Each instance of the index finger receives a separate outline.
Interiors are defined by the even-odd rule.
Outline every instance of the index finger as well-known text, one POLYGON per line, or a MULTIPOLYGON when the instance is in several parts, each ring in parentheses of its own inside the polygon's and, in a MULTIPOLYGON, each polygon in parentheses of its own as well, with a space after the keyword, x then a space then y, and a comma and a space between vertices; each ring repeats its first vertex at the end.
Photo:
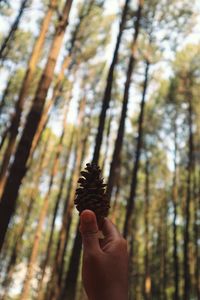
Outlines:
POLYGON ((112 222, 112 221, 107 218, 104 218, 104 222, 102 227, 102 231, 106 239, 107 238, 117 239, 121 238, 121 235, 116 227, 112 222))

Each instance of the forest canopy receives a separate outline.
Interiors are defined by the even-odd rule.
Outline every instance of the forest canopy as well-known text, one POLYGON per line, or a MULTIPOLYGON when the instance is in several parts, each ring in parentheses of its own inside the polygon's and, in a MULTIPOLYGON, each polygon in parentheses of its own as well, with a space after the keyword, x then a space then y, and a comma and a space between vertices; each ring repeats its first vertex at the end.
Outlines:
POLYGON ((79 215, 74 205, 75 194, 80 173, 88 163, 97 164, 101 168, 110 205, 109 217, 128 243, 129 259, 129 298, 136 300, 144 299, 167 300, 200 300, 200 4, 198 0, 84 0, 0 0, 0 240, 0 300, 27 300, 31 299, 46 300, 87 300, 81 279, 82 245, 79 229, 79 215))

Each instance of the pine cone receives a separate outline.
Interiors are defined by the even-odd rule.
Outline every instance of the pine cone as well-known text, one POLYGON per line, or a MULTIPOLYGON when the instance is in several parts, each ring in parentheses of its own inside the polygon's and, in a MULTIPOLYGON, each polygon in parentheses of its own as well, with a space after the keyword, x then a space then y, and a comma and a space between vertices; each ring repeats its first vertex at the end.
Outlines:
POLYGON ((101 171, 99 167, 95 164, 87 163, 85 170, 81 172, 82 177, 79 178, 78 182, 80 185, 80 187, 76 189, 76 193, 75 204, 78 211, 79 211, 79 216, 83 210, 88 209, 94 211, 96 215, 99 228, 101 228, 103 222, 103 218, 107 216, 110 205, 105 190, 106 184, 103 183, 103 179, 101 175, 101 171))

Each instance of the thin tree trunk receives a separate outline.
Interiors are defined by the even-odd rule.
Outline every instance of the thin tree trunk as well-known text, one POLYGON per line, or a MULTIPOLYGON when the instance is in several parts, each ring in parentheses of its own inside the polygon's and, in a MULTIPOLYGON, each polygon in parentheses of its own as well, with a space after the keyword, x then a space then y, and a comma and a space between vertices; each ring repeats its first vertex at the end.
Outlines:
POLYGON ((9 45, 12 40, 14 35, 17 30, 23 14, 25 9, 30 1, 28 0, 23 0, 20 7, 18 14, 16 17, 16 18, 13 23, 7 36, 4 40, 0 48, 0 59, 3 60, 5 59, 6 55, 6 53, 4 53, 5 50, 9 45))
POLYGON ((198 222, 198 213, 200 210, 200 170, 199 173, 197 194, 195 198, 195 212, 194 229, 195 247, 196 264, 195 269, 195 287, 197 299, 200 299, 200 270, 199 272, 200 260, 199 244, 198 242, 200 238, 200 232, 198 222))
POLYGON ((34 188, 31 191, 30 200, 29 198, 29 203, 25 218, 20 230, 17 238, 12 251, 9 263, 5 272, 6 273, 6 277, 3 284, 5 288, 5 291, 2 300, 4 299, 6 300, 9 287, 14 270, 15 265, 17 260, 17 257, 20 251, 22 244, 21 240, 26 229, 29 218, 32 211, 34 200, 38 191, 38 188, 41 175, 42 172, 44 167, 44 163, 48 147, 49 140, 50 136, 50 134, 49 134, 42 151, 41 158, 40 156, 38 167, 35 173, 36 175, 36 179, 32 181, 35 182, 34 188))
POLYGON ((106 87, 104 93, 104 95, 102 101, 102 106, 100 115, 99 120, 98 129, 96 137, 95 146, 93 157, 93 163, 99 164, 98 163, 103 136, 104 129, 106 116, 106 113, 110 103, 113 82, 113 78, 115 67, 118 61, 118 54, 121 41, 122 35, 126 21, 127 14, 128 12, 128 8, 130 0, 126 0, 123 10, 120 24, 119 29, 119 31, 113 56, 112 63, 111 63, 107 77, 106 87))
POLYGON ((49 8, 41 26, 40 33, 36 41, 31 55, 29 61, 27 69, 21 88, 18 99, 15 106, 15 112, 11 120, 11 123, 9 131, 9 138, 7 146, 5 152, 3 161, 1 166, 0 173, 0 196, 2 193, 6 180, 6 174, 12 154, 14 153, 16 141, 20 124, 21 117, 24 105, 25 100, 32 82, 33 77, 35 73, 37 64, 40 57, 42 49, 49 26, 54 9, 55 9, 57 0, 51 0, 49 8))
POLYGON ((144 218, 145 220, 145 255, 144 259, 145 267, 145 271, 144 290, 144 296, 145 300, 150 300, 151 298, 151 279, 149 261, 149 159, 146 153, 146 157, 145 176, 145 214, 144 218))
POLYGON ((146 62, 145 77, 143 89, 142 102, 141 100, 140 113, 138 123, 138 133, 136 149, 135 160, 132 174, 131 185, 130 195, 127 202, 126 213, 124 227, 123 233, 124 237, 127 237, 130 223, 131 223, 131 217, 133 212, 135 201, 136 192, 137 186, 137 174, 139 169, 139 165, 140 155, 142 145, 143 129, 143 122, 144 116, 145 102, 148 83, 149 72, 149 68, 150 64, 148 60, 146 62))
MULTIPOLYGON (((46 253, 44 262, 42 266, 42 272, 39 284, 38 290, 38 294, 37 298, 38 300, 42 299, 43 291, 43 283, 46 270, 46 268, 48 265, 50 257, 51 246, 52 244, 54 231, 55 227, 55 223, 63 192, 64 185, 65 183, 66 175, 68 168, 69 157, 70 155, 73 143, 74 130, 71 135, 70 141, 69 148, 67 151, 67 155, 66 155, 64 163, 64 167, 63 174, 61 180, 58 194, 56 198, 52 221, 51 226, 50 234, 46 251, 45 253, 46 253)), ((66 120, 63 122, 65 123, 61 137, 61 144, 66 130, 66 120)), ((67 113, 66 116, 67 118, 67 113)))
POLYGON ((9 132, 9 127, 5 128, 3 133, 1 137, 0 150, 1 151, 3 149, 4 143, 9 132))
MULTIPOLYGON (((39 179, 40 175, 37 175, 47 166, 45 165, 46 163, 46 159, 45 154, 47 153, 46 151, 48 148, 48 144, 51 134, 51 133, 49 130, 47 138, 43 147, 42 148, 43 150, 41 152, 41 158, 39 158, 40 163, 41 163, 38 167, 38 173, 36 170, 36 176, 37 174, 36 179, 32 182, 36 181, 36 187, 38 182, 39 185, 39 179)), ((7 243, 7 239, 3 245, 1 253, 1 257, 3 258, 7 256, 7 247, 8 249, 7 243)), ((32 196, 33 200, 35 198, 36 194, 35 192, 32 196)), ((33 190, 37 191, 36 189, 33 190)))
POLYGON ((31 255, 27 270, 26 278, 25 279, 23 289, 20 300, 25 300, 27 299, 30 287, 30 283, 32 278, 33 272, 33 267, 36 261, 37 256, 38 252, 39 244, 42 231, 42 228, 48 209, 49 200, 53 184, 54 179, 57 173, 58 167, 58 163, 60 156, 63 144, 63 140, 65 132, 66 126, 66 112, 64 109, 64 122, 63 131, 60 138, 59 142, 56 148, 56 151, 50 178, 47 194, 46 194, 39 218, 38 225, 37 227, 34 241, 31 255))
POLYGON ((18 237, 13 248, 9 262, 6 272, 6 277, 3 283, 4 289, 4 293, 1 299, 1 300, 5 300, 8 299, 8 292, 12 277, 14 270, 15 265, 17 260, 17 255, 19 254, 21 246, 21 239, 23 235, 27 225, 30 215, 32 211, 33 205, 33 199, 31 196, 29 204, 25 217, 24 222, 19 232, 18 237))
MULTIPOLYGON (((188 159, 187 174, 188 172, 187 179, 187 194, 186 198, 185 217, 184 238, 184 256, 183 260, 184 282, 184 293, 183 298, 184 300, 188 300, 190 297, 190 284, 191 282, 190 277, 189 256, 189 246, 190 238, 189 233, 190 219, 191 215, 190 214, 191 192, 191 181, 193 166, 193 134, 192 130, 193 126, 192 117, 193 112, 192 107, 192 101, 191 97, 193 96, 191 94, 188 90, 188 115, 189 137, 189 146, 188 159)), ((185 86, 189 89, 188 85, 185 86)))
POLYGON ((1 116, 3 108, 4 108, 6 101, 6 97, 8 96, 10 89, 10 88, 12 81, 13 75, 12 73, 8 80, 6 87, 4 90, 1 100, 0 105, 0 116, 1 116))
MULTIPOLYGON (((73 171, 69 182, 68 191, 65 202, 62 219, 62 225, 59 234, 59 238, 57 246, 54 264, 52 274, 50 281, 48 285, 49 287, 49 291, 47 291, 45 298, 53 300, 57 298, 60 292, 63 269, 63 263, 62 265, 65 250, 66 246, 66 240, 68 237, 69 229, 71 224, 72 216, 73 202, 78 178, 80 170, 81 158, 81 154, 82 148, 79 144, 80 140, 80 131, 76 137, 75 155, 74 156, 73 171)), ((81 124, 83 119, 85 108, 85 104, 86 98, 84 97, 80 102, 79 107, 77 123, 78 129, 81 124)))
POLYGON ((72 218, 71 213, 71 211, 69 211, 69 202, 70 192, 72 188, 73 181, 76 165, 76 154, 75 155, 73 163, 73 167, 69 181, 68 187, 68 191, 66 197, 64 205, 62 220, 62 225, 59 234, 56 252, 54 262, 52 274, 50 282, 48 286, 49 286, 46 293, 45 299, 51 300, 53 299, 57 299, 61 289, 62 280, 64 265, 63 265, 65 250, 66 249, 69 237, 69 232, 72 218))
POLYGON ((178 148, 177 141, 177 130, 176 119, 175 117, 174 124, 174 144, 175 142, 174 149, 174 174, 173 178, 172 197, 173 201, 172 202, 174 211, 173 220, 173 256, 174 276, 174 300, 179 300, 179 263, 177 247, 178 246, 177 241, 177 224, 176 226, 177 220, 177 173, 177 146, 178 148))
MULTIPOLYGON (((6 103, 6 99, 9 93, 10 88, 12 81, 13 75, 12 73, 7 83, 7 85, 2 96, 1 102, 0 105, 0 117, 2 114, 2 112, 4 108, 6 103)), ((9 132, 9 125, 6 124, 6 126, 4 126, 3 133, 1 135, 0 152, 2 148, 3 148, 4 144, 4 143, 9 132)), ((0 124, 0 128, 2 129, 2 124, 0 124)))
POLYGON ((116 188, 114 200, 112 210, 111 219, 114 224, 117 224, 118 222, 119 215, 120 209, 119 197, 120 193, 120 174, 119 172, 118 177, 116 183, 116 188))
POLYGON ((38 252, 39 244, 41 236, 42 231, 42 227, 45 219, 48 207, 48 199, 49 198, 45 197, 43 205, 40 212, 38 223, 35 234, 33 246, 31 253, 30 259, 28 264, 27 271, 23 287, 22 292, 20 298, 21 300, 25 300, 28 299, 29 290, 30 288, 30 284, 32 279, 34 268, 34 264, 35 264, 38 252))
POLYGON ((27 121, 15 155, 15 158, 10 170, 10 173, 6 182, 0 205, 0 217, 1 221, 0 228, 0 248, 1 250, 4 241, 8 226, 10 220, 14 212, 18 194, 21 182, 26 173, 26 165, 29 155, 31 149, 31 145, 39 124, 41 118, 46 97, 49 88, 52 81, 55 67, 56 63, 61 47, 66 27, 67 27, 69 14, 71 9, 72 1, 74 0, 66 0, 62 14, 56 29, 49 55, 46 66, 40 81, 38 87, 34 101, 31 109, 27 118, 27 121))
POLYGON ((108 155, 109 147, 110 138, 111 124, 113 119, 113 115, 114 114, 110 113, 108 124, 108 126, 106 136, 106 146, 104 155, 101 170, 102 168, 102 173, 103 175, 104 171, 106 160, 108 155))
POLYGON ((76 229, 76 234, 72 250, 72 253, 70 259, 69 268, 66 277, 64 287, 62 290, 60 297, 57 299, 61 300, 64 299, 73 300, 75 299, 77 283, 81 254, 82 248, 82 244, 81 235, 79 231, 79 227, 80 223, 78 222, 76 229))
MULTIPOLYGON (((79 223, 78 221, 76 232, 76 236, 75 238, 69 265, 69 268, 64 281, 64 285, 61 291, 59 298, 60 300, 64 299, 68 299, 71 300, 75 299, 77 283, 81 253, 82 248, 81 247, 81 238, 79 230, 79 223)), ((80 149, 81 162, 79 166, 79 170, 79 174, 81 170, 81 166, 84 160, 86 152, 88 138, 91 128, 91 122, 92 118, 90 117, 88 122, 85 127, 87 128, 87 130, 81 144, 80 149)), ((94 101, 91 108, 91 112, 93 109, 94 101)))
POLYGON ((129 93, 131 82, 132 75, 136 61, 135 56, 137 48, 137 42, 139 33, 141 16, 142 16, 143 0, 139 0, 138 8, 137 13, 137 19, 135 25, 135 30, 133 38, 131 53, 129 60, 128 68, 126 76, 126 79, 124 91, 123 102, 119 126, 113 154, 108 180, 108 184, 107 189, 108 198, 111 199, 113 187, 115 183, 116 176, 119 171, 120 165, 120 160, 124 134, 125 128, 125 123, 128 105, 129 93))
POLYGON ((161 216, 162 221, 161 224, 161 266, 161 280, 160 285, 161 295, 161 299, 166 300, 167 298, 166 292, 167 282, 167 270, 166 272, 167 266, 167 243, 167 201, 166 196, 164 199, 162 215, 161 216))

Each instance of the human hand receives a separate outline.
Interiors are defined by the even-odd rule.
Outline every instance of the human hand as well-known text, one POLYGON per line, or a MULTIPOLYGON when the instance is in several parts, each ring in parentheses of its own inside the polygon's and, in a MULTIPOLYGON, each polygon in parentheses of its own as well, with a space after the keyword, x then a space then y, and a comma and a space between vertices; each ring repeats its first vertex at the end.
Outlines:
POLYGON ((120 234, 112 222, 107 218, 104 219, 102 230, 104 237, 103 239, 99 239, 99 232, 95 214, 90 210, 84 210, 81 214, 80 232, 81 232, 83 244, 83 261, 82 274, 83 284, 89 300, 128 300, 128 259, 127 242, 120 234))

